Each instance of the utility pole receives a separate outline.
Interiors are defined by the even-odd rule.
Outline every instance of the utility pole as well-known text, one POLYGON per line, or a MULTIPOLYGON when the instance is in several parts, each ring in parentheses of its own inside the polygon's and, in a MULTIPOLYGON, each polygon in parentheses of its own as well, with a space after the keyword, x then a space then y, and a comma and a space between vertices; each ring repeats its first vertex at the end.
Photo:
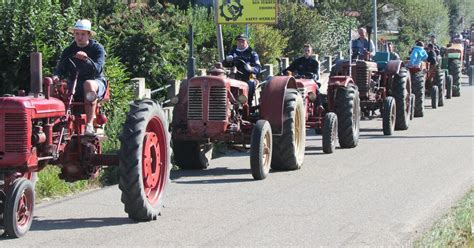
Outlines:
POLYGON ((377 25, 377 0, 373 0, 373 22, 374 38, 375 52, 379 51, 378 50, 378 46, 377 33, 378 32, 377 25))

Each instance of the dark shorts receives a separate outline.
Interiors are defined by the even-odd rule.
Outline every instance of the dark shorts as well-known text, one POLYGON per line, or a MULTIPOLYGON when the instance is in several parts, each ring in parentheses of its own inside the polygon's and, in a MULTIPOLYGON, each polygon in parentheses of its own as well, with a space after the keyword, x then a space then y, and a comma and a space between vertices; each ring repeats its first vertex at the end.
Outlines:
MULTIPOLYGON (((107 82, 105 78, 99 78, 93 80, 97 82, 98 88, 97 93, 99 100, 103 98, 105 94, 107 82)), ((78 80, 77 83, 76 87, 76 91, 74 95, 74 101, 84 101, 84 98, 83 85, 86 80, 78 80)), ((72 88, 73 85, 73 81, 68 81, 68 88, 72 88)))

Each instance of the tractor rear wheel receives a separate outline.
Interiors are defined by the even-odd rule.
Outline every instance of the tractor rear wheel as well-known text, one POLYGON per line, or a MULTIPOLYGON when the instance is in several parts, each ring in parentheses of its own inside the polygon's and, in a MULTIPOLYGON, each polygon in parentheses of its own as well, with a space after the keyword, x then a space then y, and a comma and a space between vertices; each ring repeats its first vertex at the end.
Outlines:
POLYGON ((168 123, 162 108, 154 101, 148 99, 141 101, 136 101, 130 105, 130 110, 123 126, 123 130, 120 137, 121 145, 119 156, 120 168, 119 166, 120 176, 119 187, 122 191, 121 200, 124 204, 125 213, 128 213, 129 218, 139 221, 146 221, 155 220, 162 210, 166 190, 169 183, 171 153, 170 146, 170 136, 168 130, 168 123))
POLYGON ((453 80, 452 75, 447 75, 446 78, 446 97, 447 99, 451 99, 452 97, 453 84, 453 80))
POLYGON ((438 107, 438 101, 439 93, 438 86, 434 85, 433 84, 431 91, 431 106, 434 110, 435 109, 438 107))
POLYGON ((413 75, 412 80, 413 84, 413 92, 415 96, 414 117, 423 117, 424 115, 424 108, 425 88, 425 74, 421 71, 414 74, 413 75))
POLYGON ((396 111, 395 130, 407 130, 409 126, 410 116, 410 111, 411 107, 409 106, 410 102, 409 98, 410 94, 407 89, 407 84, 409 83, 408 78, 408 73, 406 68, 401 68, 398 74, 394 75, 393 86, 393 94, 395 99, 396 105, 396 111))
POLYGON ((333 153, 335 149, 335 145, 338 134, 338 124, 337 115, 332 112, 328 112, 330 113, 326 113, 324 120, 323 127, 322 139, 323 147, 323 152, 326 153, 333 153))
POLYGON ((434 85, 438 87, 438 105, 439 107, 444 106, 444 95, 446 83, 446 78, 444 70, 440 69, 436 71, 435 83, 434 85))
POLYGON ((453 85, 452 96, 454 97, 458 97, 460 96, 461 86, 461 63, 460 59, 450 59, 449 62, 449 74, 452 75, 453 79, 453 85))
POLYGON ((201 170, 207 168, 212 157, 213 145, 212 143, 201 144, 196 141, 173 141, 173 148, 174 160, 177 166, 182 169, 186 169, 201 170))
POLYGON ((359 138, 360 122, 361 115, 359 93, 356 87, 352 85, 345 88, 338 88, 336 92, 335 107, 335 112, 338 117, 338 137, 341 148, 352 148, 357 146, 359 138))
POLYGON ((397 108, 396 110, 396 104, 394 98, 389 96, 384 101, 382 112, 383 124, 383 131, 384 135, 392 135, 394 131, 395 127, 396 115, 397 108))
POLYGON ((250 163, 251 167, 252 175, 255 180, 260 180, 265 179, 269 172, 272 156, 272 134, 271 127, 268 121, 264 120, 258 120, 255 125, 252 131, 251 137, 250 156, 250 163))
POLYGON ((25 178, 17 178, 14 182, 11 188, 7 193, 5 201, 4 220, 5 232, 8 237, 14 238, 18 238, 23 236, 27 233, 30 228, 33 218, 34 203, 35 197, 34 188, 32 182, 25 178))
POLYGON ((286 92, 284 102, 283 118, 282 135, 273 135, 273 147, 271 165, 271 169, 282 170, 292 170, 299 169, 302 165, 304 159, 305 143, 306 132, 305 121, 305 111, 302 98, 296 89, 287 89, 286 92))

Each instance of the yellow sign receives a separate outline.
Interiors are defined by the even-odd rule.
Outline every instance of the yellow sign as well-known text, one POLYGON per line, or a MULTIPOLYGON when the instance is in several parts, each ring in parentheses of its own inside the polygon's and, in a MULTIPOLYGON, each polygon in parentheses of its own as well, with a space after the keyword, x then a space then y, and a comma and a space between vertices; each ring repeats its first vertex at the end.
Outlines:
POLYGON ((278 0, 215 0, 214 5, 216 11, 217 21, 218 24, 235 24, 258 23, 275 24, 277 21, 278 0))

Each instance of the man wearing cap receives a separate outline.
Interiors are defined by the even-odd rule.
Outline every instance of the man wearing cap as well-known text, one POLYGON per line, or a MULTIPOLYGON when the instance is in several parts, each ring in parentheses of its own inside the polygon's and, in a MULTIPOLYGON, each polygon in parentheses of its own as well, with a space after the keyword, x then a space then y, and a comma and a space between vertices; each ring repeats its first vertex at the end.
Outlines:
POLYGON ((236 37, 236 46, 229 54, 224 62, 224 66, 229 66, 233 63, 236 67, 238 71, 236 74, 235 79, 247 82, 249 86, 249 93, 248 97, 250 107, 252 104, 252 102, 255 91, 255 80, 251 79, 251 74, 257 74, 261 71, 261 66, 258 54, 249 46, 247 36, 241 34, 236 37), (240 62, 236 62, 241 59, 244 63, 240 62))
POLYGON ((54 71, 53 81, 58 82, 60 78, 66 78, 68 81, 68 86, 71 91, 76 77, 76 72, 78 73, 74 97, 74 101, 86 101, 84 105, 86 116, 86 135, 95 135, 93 124, 97 102, 97 98, 102 98, 105 93, 107 81, 104 75, 105 56, 106 54, 103 46, 91 38, 95 33, 91 28, 91 21, 84 19, 77 21, 74 27, 67 29, 74 35, 74 41, 62 52, 61 57, 54 71))

